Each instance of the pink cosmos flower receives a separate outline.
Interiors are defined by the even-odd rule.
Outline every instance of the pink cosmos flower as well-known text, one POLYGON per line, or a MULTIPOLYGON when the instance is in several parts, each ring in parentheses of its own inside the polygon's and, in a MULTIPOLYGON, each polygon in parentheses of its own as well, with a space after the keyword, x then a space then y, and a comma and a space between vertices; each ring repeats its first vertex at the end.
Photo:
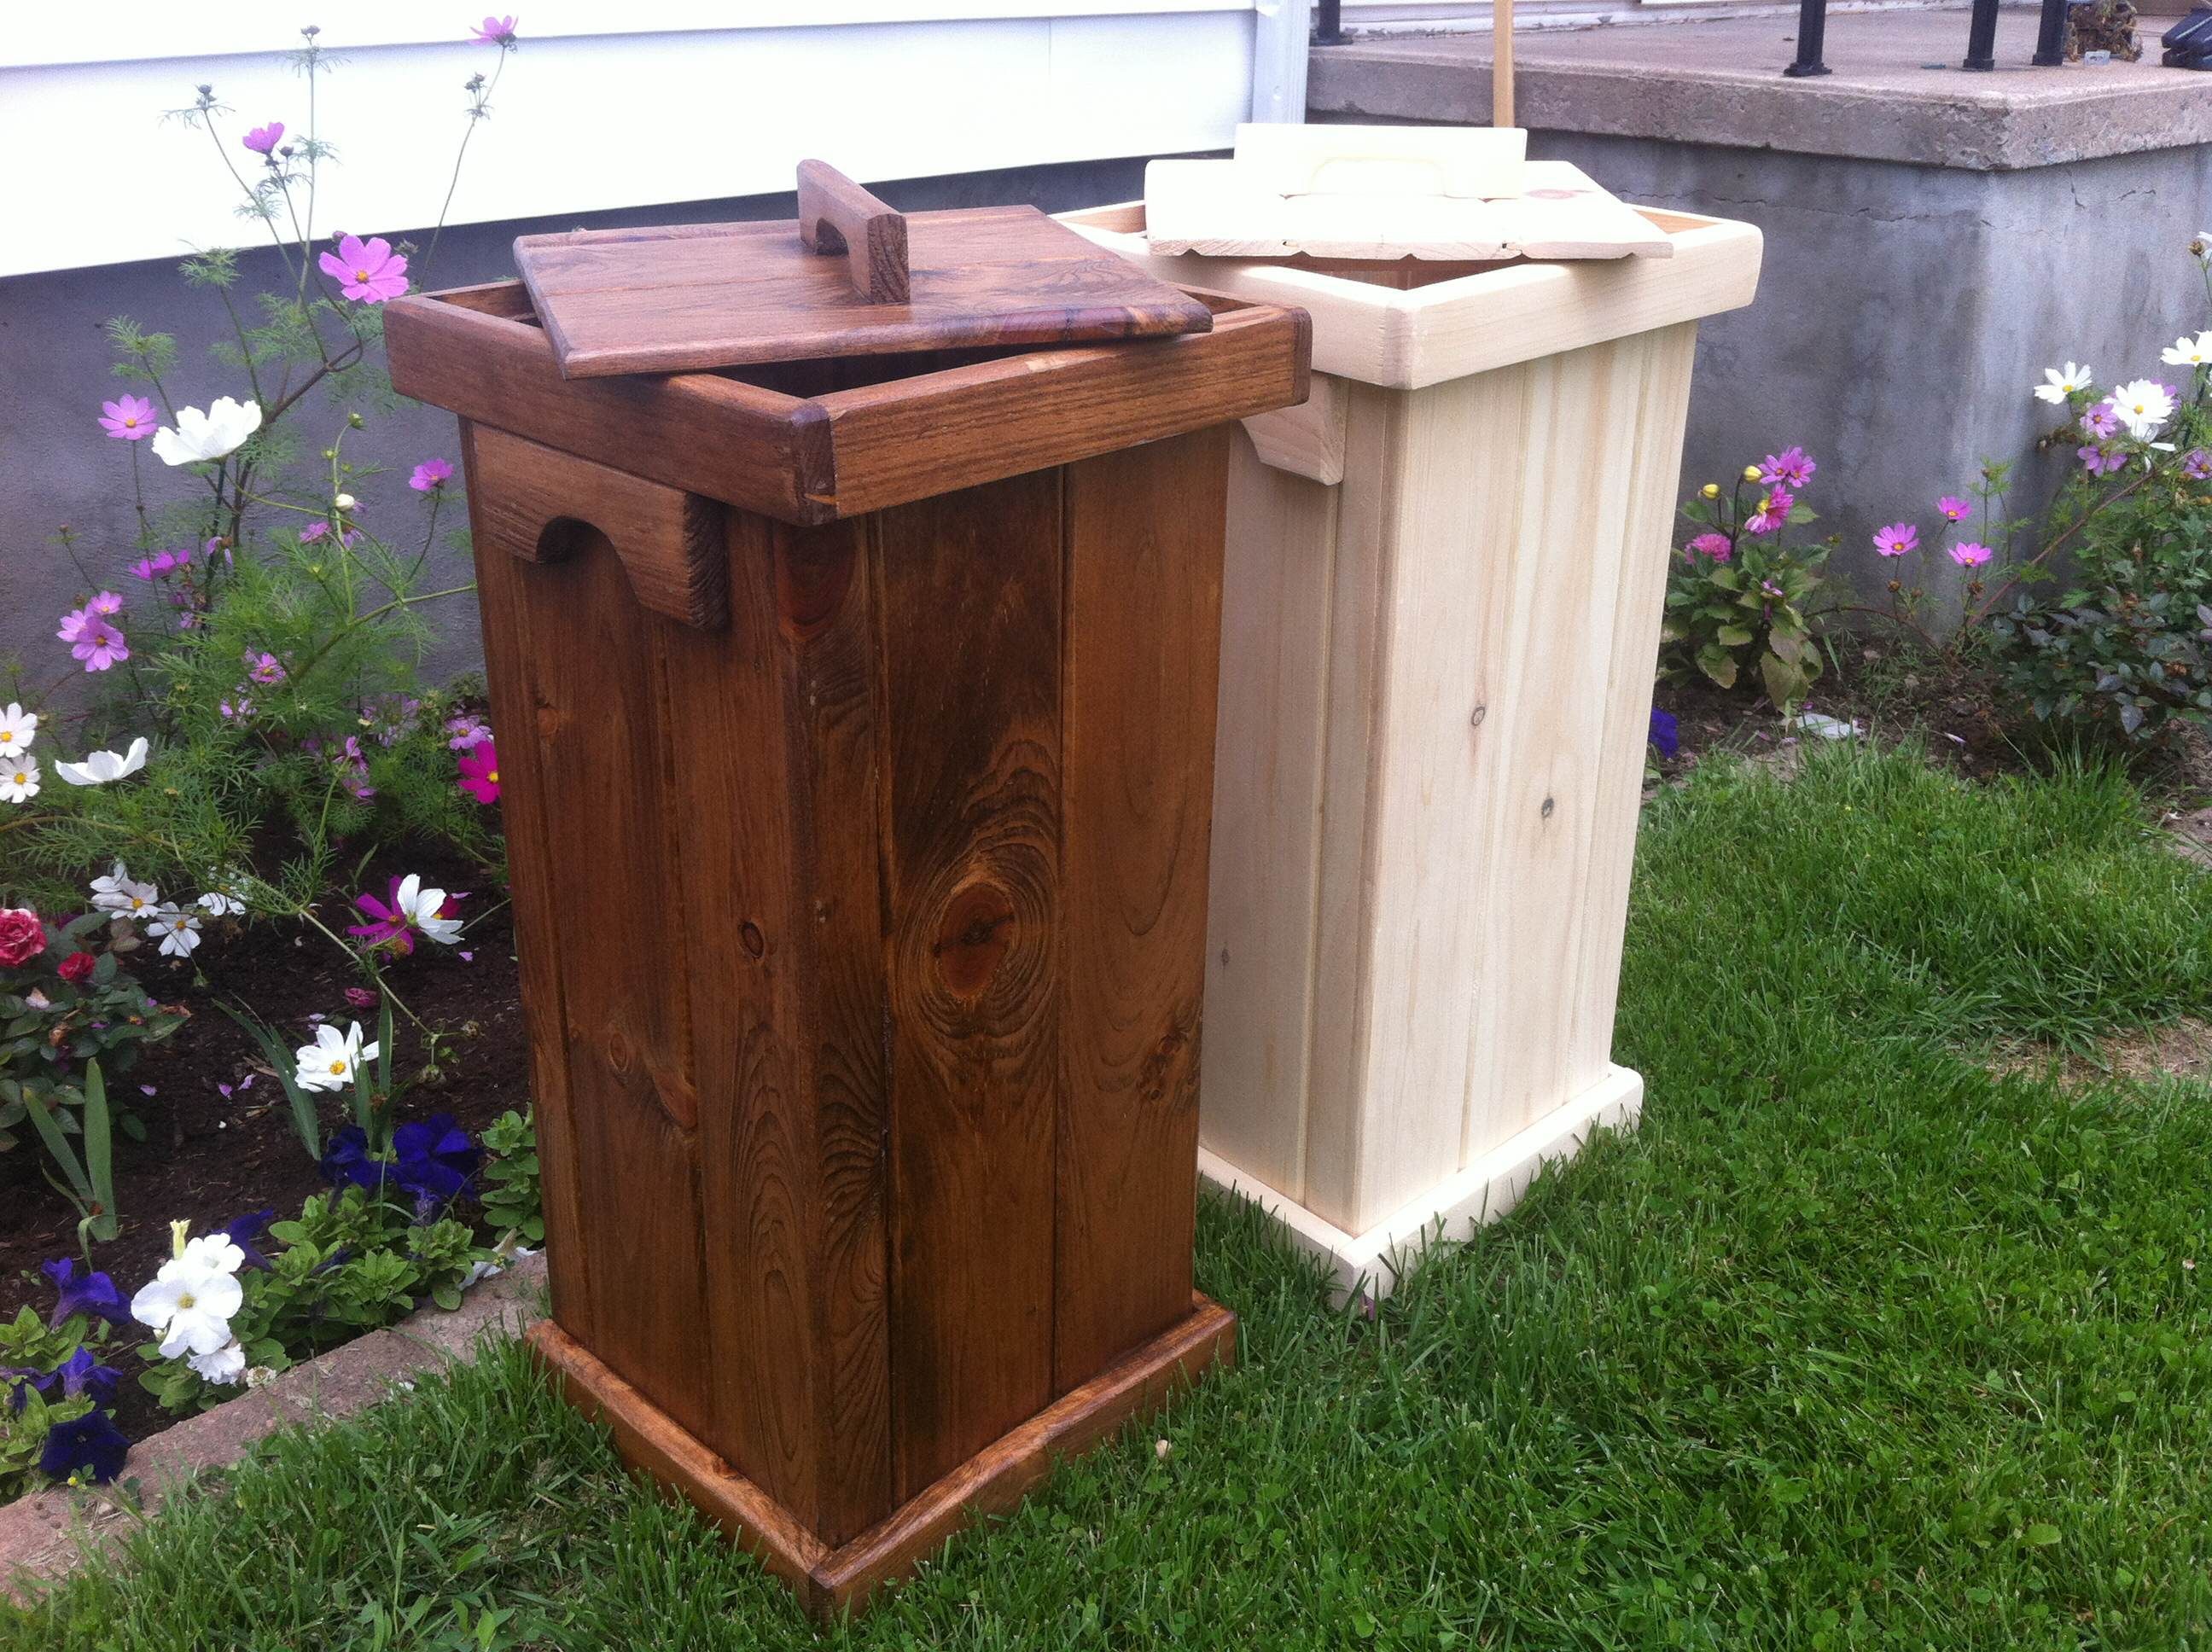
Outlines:
POLYGON ((1808 484, 1818 468, 1816 462, 1808 456, 1802 446, 1794 445, 1780 453, 1766 455, 1759 466, 1759 481, 1769 487, 1782 483, 1792 489, 1801 489, 1808 484))
POLYGON ((1885 526, 1876 531, 1873 537, 1874 548, 1878 555, 1887 557, 1902 556, 1917 549, 1919 542, 1916 525, 1909 523, 1899 523, 1885 526))
POLYGON ((1686 555, 1692 558, 1702 556, 1717 563, 1727 563, 1732 556, 1732 547, 1727 536, 1717 532, 1706 532, 1692 538, 1686 548, 1686 555))
POLYGON ((242 721, 252 717, 254 710, 253 702, 245 690, 243 684, 219 701, 219 713, 226 720, 242 721))
POLYGON ((458 751, 466 750, 493 738, 491 728, 483 720, 471 714, 460 714, 447 720, 444 726, 451 737, 448 742, 449 749, 458 751))
POLYGON ((1936 510, 1947 520, 1954 523, 1964 519, 1971 515, 1972 507, 1969 502, 1953 495, 1944 495, 1936 501, 1936 510))
POLYGON ((463 754, 459 760, 459 788, 473 796, 479 804, 489 805, 498 800, 501 793, 495 741, 487 739, 463 754))
POLYGON ((2118 429, 2120 422, 2118 411, 2110 399, 2106 398, 2085 410, 2079 417, 2079 423, 2085 433, 2099 439, 2109 438, 2118 429))
POLYGON ((1993 555, 1992 548, 1973 542, 1961 542, 1950 547, 1949 554, 1954 562, 1964 568, 1978 568, 1990 562, 1993 555))
POLYGON ((113 401, 102 402, 102 416, 98 422, 111 439, 136 441, 152 436, 159 427, 153 404, 148 398, 125 394, 113 401))
POLYGON ((69 611, 60 617, 58 629, 55 635, 63 641, 74 643, 81 637, 90 616, 88 610, 81 609, 69 611))
POLYGON ((381 303, 406 293, 408 259, 394 252, 384 237, 374 237, 366 242, 350 234, 339 238, 336 252, 325 252, 318 261, 324 273, 339 282, 342 294, 346 298, 370 303, 381 303))
POLYGON ((2093 477, 2116 472, 2123 469, 2126 463, 2125 456, 2117 452, 2108 451, 2095 446, 2085 446, 2077 449, 2077 454, 2088 475, 2093 477))
MULTIPOLYGON (((332 531, 332 525, 328 520, 311 524, 299 531, 298 538, 301 544, 320 542, 332 531)), ((360 536, 360 529, 346 529, 340 533, 339 541, 342 548, 349 549, 360 536)))
POLYGON ((426 493, 436 491, 453 477, 454 470, 451 463, 441 458, 433 458, 416 465, 410 476, 409 486, 415 490, 426 493))
POLYGON ((1778 531, 1788 521, 1794 507, 1794 498, 1789 491, 1776 486, 1760 501, 1759 509, 1745 523, 1746 531, 1754 535, 1763 536, 1778 531))
POLYGON ((2201 480, 2212 476, 2212 453, 2203 448, 2195 448, 2183 457, 2180 466, 2182 475, 2191 480, 2201 480))
POLYGON ((249 668, 249 675, 253 682, 264 685, 274 685, 284 681, 287 675, 285 668, 274 654, 264 651, 257 655, 250 653, 245 657, 249 668))
POLYGON ((112 617, 120 613, 124 605, 124 598, 117 592, 103 590, 96 594, 86 606, 86 614, 112 617))
POLYGON ((510 15, 503 16, 487 15, 480 25, 471 26, 471 33, 479 41, 505 47, 513 45, 516 35, 516 17, 510 15))
MULTIPOLYGON (((385 946, 398 956, 410 956, 414 949, 416 928, 400 895, 404 878, 392 875, 384 900, 365 891, 355 898, 354 903, 371 921, 348 927, 346 933, 362 938, 370 947, 385 946)), ((448 893, 434 915, 442 919, 459 918, 459 902, 468 896, 460 893, 448 893)))
POLYGON ((275 150, 287 130, 282 122, 272 122, 266 125, 252 129, 241 140, 242 145, 249 150, 266 156, 275 150))
POLYGON ((122 632, 103 617, 88 612, 70 650, 74 658, 82 662, 87 672, 106 671, 116 663, 130 659, 130 651, 122 632))
POLYGON ((165 550, 131 564, 127 570, 135 577, 148 581, 165 576, 178 568, 188 566, 191 560, 191 550, 187 548, 180 550, 165 550))
POLYGON ((347 987, 343 993, 349 1004, 356 1008, 365 1010, 375 1008, 380 1001, 378 993, 373 989, 358 987, 347 987))

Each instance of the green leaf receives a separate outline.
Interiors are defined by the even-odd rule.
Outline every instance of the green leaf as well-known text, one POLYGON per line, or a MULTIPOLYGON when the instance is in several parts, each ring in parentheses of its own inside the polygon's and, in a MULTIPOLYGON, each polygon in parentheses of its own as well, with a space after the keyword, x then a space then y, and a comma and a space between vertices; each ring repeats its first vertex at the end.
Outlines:
POLYGON ((1720 627, 1716 634, 1716 641, 1723 647, 1735 647, 1748 646, 1754 641, 1754 634, 1748 628, 1736 624, 1727 624, 1720 627))
POLYGON ((2055 1546, 2061 1541, 2061 1531, 2057 1526, 2047 1522, 2039 1522, 2028 1526, 2025 1534, 2025 1541, 2032 1546, 2043 1547, 2055 1546))
POLYGON ((1738 664, 1734 655, 1714 643, 1698 650, 1696 659, 1697 666, 1708 678, 1723 689, 1734 687, 1737 679, 1738 664))

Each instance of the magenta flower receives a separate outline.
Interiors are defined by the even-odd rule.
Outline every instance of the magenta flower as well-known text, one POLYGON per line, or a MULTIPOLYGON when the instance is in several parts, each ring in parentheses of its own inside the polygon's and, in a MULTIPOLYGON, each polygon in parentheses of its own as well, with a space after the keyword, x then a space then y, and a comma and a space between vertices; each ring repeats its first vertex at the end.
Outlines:
POLYGON ((266 686, 280 683, 285 680, 287 674, 284 665, 271 653, 264 651, 257 655, 249 653, 245 657, 249 668, 249 676, 253 682, 266 686))
POLYGON ((1745 523, 1746 531, 1754 535, 1763 536, 1778 531, 1788 521, 1794 507, 1794 498, 1788 490, 1776 486, 1760 501, 1759 509, 1745 523))
MULTIPOLYGON (((318 521, 299 530, 298 539, 301 544, 317 543, 326 538, 332 531, 332 524, 328 521, 318 521)), ((348 529, 339 532, 339 542, 342 548, 349 549, 360 536, 360 530, 348 529)))
POLYGON ((1793 489, 1801 489, 1808 484, 1819 466, 1801 446, 1794 445, 1778 455, 1770 453, 1762 460, 1759 469, 1759 481, 1769 487, 1783 484, 1793 489))
POLYGON ((1878 555, 1887 557, 1901 556, 1917 550, 1919 543, 1916 525, 1907 523, 1899 523, 1885 526, 1876 531, 1873 537, 1874 548, 1878 555))
POLYGON ((2110 438, 2119 428, 2120 422, 2118 411, 2108 398, 2085 410, 2079 417, 2080 426, 2086 434, 2100 439, 2110 438))
POLYGON ((1686 555, 1693 560, 1700 555, 1717 563, 1724 563, 1731 560, 1732 546, 1725 534, 1710 531, 1693 538, 1686 547, 1686 555))
POLYGON ((252 129, 241 141, 244 147, 252 151, 266 156, 275 150, 287 130, 282 122, 272 122, 266 125, 252 129))
POLYGON ((1936 501, 1936 510, 1947 520, 1954 523, 1964 519, 1972 513, 1970 502, 1952 495, 1944 495, 1936 501))
POLYGON ((165 576, 178 568, 188 566, 191 560, 191 551, 188 549, 173 551, 165 550, 131 564, 127 571, 140 580, 149 581, 165 576))
POLYGON ((124 607, 124 598, 117 592, 103 590, 96 594, 87 604, 85 610, 87 614, 111 617, 119 614, 124 607))
POLYGON ((503 16, 487 15, 480 25, 471 27, 471 33, 479 41, 505 47, 512 46, 516 37, 516 17, 510 15, 503 16))
POLYGON ((2183 457, 2180 465, 2181 472, 2185 477, 2193 480, 2202 480, 2212 476, 2212 453, 2203 448, 2194 448, 2183 457))
POLYGON ((117 663, 130 659, 130 651, 123 633, 100 616, 87 612, 71 648, 73 657, 82 662, 87 672, 103 671, 117 663))
POLYGON ((479 804, 489 805, 498 800, 501 794, 500 777, 495 742, 488 739, 463 753, 459 761, 459 788, 472 795, 479 804))
POLYGON ((404 256, 395 254, 386 239, 375 236, 366 242, 350 234, 340 237, 335 252, 325 252, 318 261, 324 273, 339 282, 342 294, 346 298, 370 303, 381 303, 406 292, 408 261, 404 256))
POLYGON ((413 950, 413 927, 407 912, 397 898, 400 879, 395 876, 391 880, 388 902, 365 891, 356 896, 353 903, 370 921, 348 927, 346 933, 362 938, 370 948, 385 947, 400 956, 410 955, 413 950))
POLYGON ((441 458, 433 458, 416 465, 410 476, 409 486, 418 492, 429 493, 438 490, 453 477, 454 470, 451 463, 441 458))
POLYGON ((1949 554, 1954 562, 1964 568, 1978 568, 1990 562, 1993 555, 1992 548, 1973 542, 1961 542, 1950 547, 1949 554))
POLYGON ((137 441, 152 436, 159 427, 153 404, 148 398, 125 394, 113 401, 102 402, 102 416, 98 422, 111 439, 137 441))
POLYGON ((2076 450, 2087 474, 2093 477, 2116 472, 2124 468, 2126 463, 2125 456, 2117 452, 2110 451, 2094 446, 2085 446, 2076 450))
POLYGON ((253 703, 242 684, 230 695, 218 701, 219 713, 226 720, 242 721, 252 716, 254 710, 253 703))
POLYGON ((368 1010, 376 1008, 380 1001, 378 993, 373 989, 358 987, 349 987, 343 989, 343 994, 349 1005, 357 1009, 368 1010))
POLYGON ((75 642, 82 635, 89 617, 87 610, 73 610, 60 616, 57 637, 65 642, 75 642))

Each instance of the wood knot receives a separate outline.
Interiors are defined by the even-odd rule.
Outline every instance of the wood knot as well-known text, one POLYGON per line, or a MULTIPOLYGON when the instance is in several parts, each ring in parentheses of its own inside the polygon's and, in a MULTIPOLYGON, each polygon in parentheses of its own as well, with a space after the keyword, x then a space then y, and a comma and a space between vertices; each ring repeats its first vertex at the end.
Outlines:
POLYGON ((977 996, 988 983, 1013 942, 1017 915, 1006 891, 993 883, 978 882, 967 884, 955 893, 946 906, 930 952, 948 989, 963 998, 977 996))
POLYGON ((763 957, 765 951, 765 939, 759 927, 750 920, 741 925, 739 934, 741 943, 748 955, 756 960, 763 957))
POLYGON ((610 1070, 617 1076, 627 1076, 630 1071, 635 1056, 635 1050, 619 1025, 611 1025, 606 1029, 604 1045, 605 1054, 610 1070))
POLYGON ((1554 812, 1556 805, 1554 799, 1547 796, 1543 800, 1540 810, 1541 818, 1549 819, 1554 812))
POLYGON ((1148 1102, 1158 1101, 1167 1094, 1180 1063, 1177 1060, 1190 1041, 1180 1025, 1171 1027, 1146 1055, 1139 1070, 1137 1086, 1140 1098, 1148 1102))

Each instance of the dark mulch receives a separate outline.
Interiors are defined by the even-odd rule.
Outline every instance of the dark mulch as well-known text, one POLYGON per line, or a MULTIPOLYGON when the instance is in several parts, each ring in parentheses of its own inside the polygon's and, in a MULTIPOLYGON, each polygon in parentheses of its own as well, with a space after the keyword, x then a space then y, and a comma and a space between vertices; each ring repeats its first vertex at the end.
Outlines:
MULTIPOLYGON (((281 1086, 264 1071, 259 1052, 217 1002, 241 1003, 298 1044, 312 1038, 308 1015, 374 1022, 347 1004, 343 990, 362 978, 325 937, 304 928, 265 925, 210 936, 187 966, 155 957, 150 947, 132 955, 132 967, 155 998, 185 1002, 192 1018, 112 1088, 113 1099, 129 1102, 146 1129, 143 1142, 117 1134, 115 1184, 122 1230, 115 1242, 94 1246, 94 1265, 110 1272, 126 1298, 167 1257, 171 1220, 187 1218, 199 1233, 267 1206, 286 1218, 325 1185, 296 1137, 281 1086)), ((443 886, 475 891, 469 905, 488 912, 453 950, 426 944, 389 972, 393 988, 422 1018, 447 1033, 442 1082, 409 1092, 403 1117, 448 1110, 472 1133, 507 1109, 527 1107, 527 1072, 509 913, 479 872, 424 865, 443 886)), ((34 1139, 0 1156, 0 1319, 12 1318, 26 1302, 44 1310, 52 1297, 38 1263, 76 1253, 75 1213, 44 1179, 34 1139)), ((118 1421, 135 1439, 171 1420, 136 1383, 136 1356, 129 1359, 118 1421)), ((412 1072, 422 1064, 422 1038, 399 1017, 398 1071, 412 1072)), ((335 1099, 325 1106, 326 1130, 343 1121, 335 1099)))

